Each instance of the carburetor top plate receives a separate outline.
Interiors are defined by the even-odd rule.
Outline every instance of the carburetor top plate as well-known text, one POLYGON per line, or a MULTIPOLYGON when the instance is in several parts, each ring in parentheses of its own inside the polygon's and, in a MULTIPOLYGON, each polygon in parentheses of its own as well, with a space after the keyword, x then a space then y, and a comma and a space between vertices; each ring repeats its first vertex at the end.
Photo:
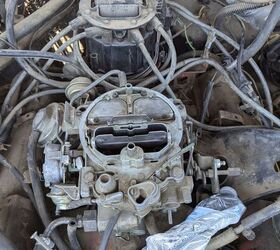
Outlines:
POLYGON ((80 120, 79 131, 80 140, 84 150, 89 157, 93 164, 99 166, 108 171, 119 172, 123 171, 118 167, 124 164, 124 161, 129 159, 129 154, 133 152, 138 155, 138 159, 142 155, 146 167, 142 166, 137 172, 138 167, 136 163, 128 168, 124 168, 125 172, 129 171, 132 174, 140 171, 147 177, 179 150, 183 134, 183 120, 184 112, 178 106, 182 107, 179 102, 177 106, 170 100, 158 92, 144 88, 128 86, 110 91, 99 97, 92 102, 83 113, 80 120), (147 167, 147 171, 143 170, 147 167))

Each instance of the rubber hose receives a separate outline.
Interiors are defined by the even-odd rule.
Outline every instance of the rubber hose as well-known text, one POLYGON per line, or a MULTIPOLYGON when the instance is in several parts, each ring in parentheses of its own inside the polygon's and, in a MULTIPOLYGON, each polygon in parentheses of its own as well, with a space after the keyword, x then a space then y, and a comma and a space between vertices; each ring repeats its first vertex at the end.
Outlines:
MULTIPOLYGON (((8 0, 7 5, 6 21, 6 25, 7 37, 9 42, 16 47, 17 47, 15 36, 13 21, 14 23, 14 15, 16 8, 17 4, 17 0, 8 0)), ((16 58, 17 61, 22 68, 26 71, 34 78, 44 83, 55 86, 60 87, 62 84, 66 84, 45 77, 33 70, 33 69, 25 60, 18 58, 16 58)))
POLYGON ((58 227, 62 225, 67 225, 72 222, 75 222, 75 218, 69 217, 62 217, 58 218, 49 223, 45 230, 43 234, 46 237, 50 237, 50 236, 54 230, 58 227))
POLYGON ((44 96, 51 95, 64 94, 65 92, 64 90, 60 89, 56 89, 52 90, 48 90, 36 93, 24 99, 20 102, 13 108, 5 119, 2 123, 0 127, 0 134, 1 136, 12 120, 16 115, 19 110, 28 103, 33 100, 44 96))
POLYGON ((73 223, 73 226, 72 223, 69 223, 67 227, 67 233, 70 244, 71 245, 71 249, 76 250, 82 250, 82 249, 78 240, 77 235, 77 225, 73 223))
POLYGON ((110 238, 114 228, 120 216, 121 212, 118 212, 116 215, 112 216, 107 225, 102 237, 101 243, 99 249, 100 250, 106 250, 109 243, 110 238))
MULTIPOLYGON (((167 1, 167 3, 171 8, 171 9, 184 18, 197 25, 200 26, 205 33, 209 34, 210 32, 215 34, 231 45, 236 49, 239 50, 240 48, 239 44, 234 41, 234 40, 218 30, 206 24, 201 21, 187 9, 178 3, 167 1)), ((256 73, 261 82, 263 87, 266 92, 267 103, 269 111, 273 114, 273 109, 272 102, 268 86, 264 76, 263 75, 260 69, 256 63, 252 58, 251 59, 250 57, 249 62, 256 73)), ((235 67, 233 64, 233 68, 235 67)))
POLYGON ((260 3, 248 3, 238 2, 240 3, 232 4, 222 8, 216 16, 214 22, 213 26, 219 29, 220 29, 225 17, 228 16, 235 14, 239 14, 245 11, 257 9, 264 6, 268 4, 269 3, 264 4, 260 3))
MULTIPOLYGON (((57 15, 57 11, 69 0, 50 0, 44 5, 33 13, 27 17, 25 18, 14 26, 15 33, 15 37, 18 41, 33 32, 40 26, 43 24, 53 16, 57 15)), ((4 32, 0 34, 0 38, 6 40, 7 38, 7 32, 4 32)), ((0 47, 1 49, 5 48, 5 43, 4 43, 0 41, 0 47)))
POLYGON ((7 49, 4 49, 0 50, 0 57, 4 57, 21 58, 34 58, 45 59, 49 59, 62 62, 66 62, 75 65, 75 64, 72 59, 66 56, 59 55, 51 52, 47 52, 30 50, 15 50, 7 49))
MULTIPOLYGON (((244 51, 241 61, 242 64, 246 63, 249 59, 255 56, 258 51, 262 48, 267 41, 269 37, 273 31, 278 22, 280 18, 280 0, 276 0, 276 1, 271 11, 262 28, 259 32, 256 38, 244 51)), ((237 63, 237 60, 236 60, 228 67, 229 69, 235 67, 237 63)))

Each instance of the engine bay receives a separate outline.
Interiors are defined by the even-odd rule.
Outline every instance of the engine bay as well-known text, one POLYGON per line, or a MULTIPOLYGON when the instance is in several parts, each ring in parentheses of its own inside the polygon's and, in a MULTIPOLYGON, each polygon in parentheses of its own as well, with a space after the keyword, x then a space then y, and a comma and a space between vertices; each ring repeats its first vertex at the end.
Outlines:
POLYGON ((145 249, 149 250, 186 249, 280 249, 280 131, 279 37, 280 1, 252 0, 202 0, 192 1, 174 0, 0 0, 0 76, 1 82, 0 151, 0 200, 0 249, 75 249, 145 249))

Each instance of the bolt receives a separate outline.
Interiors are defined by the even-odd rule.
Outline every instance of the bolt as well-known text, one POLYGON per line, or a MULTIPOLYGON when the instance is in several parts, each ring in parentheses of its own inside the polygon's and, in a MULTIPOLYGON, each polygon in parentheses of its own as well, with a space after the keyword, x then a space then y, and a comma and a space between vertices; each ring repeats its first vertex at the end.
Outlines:
POLYGON ((114 98, 116 98, 120 95, 116 92, 114 92, 113 95, 114 98))
POLYGON ((249 229, 245 230, 242 232, 242 234, 246 239, 250 241, 254 240, 256 236, 253 230, 249 229))

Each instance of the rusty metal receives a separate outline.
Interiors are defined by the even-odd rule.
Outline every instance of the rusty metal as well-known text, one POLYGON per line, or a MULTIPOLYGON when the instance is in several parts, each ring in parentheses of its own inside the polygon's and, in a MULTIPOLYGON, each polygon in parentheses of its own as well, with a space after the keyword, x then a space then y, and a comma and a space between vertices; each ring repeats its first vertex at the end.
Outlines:
POLYGON ((229 132, 222 132, 215 134, 206 134, 199 140, 197 150, 202 153, 222 157, 227 161, 228 166, 235 167, 239 167, 243 169, 243 173, 238 178, 230 177, 226 180, 225 184, 234 187, 243 201, 247 202, 267 195, 276 193, 280 191, 280 187, 279 182, 280 172, 276 172, 274 167, 276 162, 280 160, 280 130, 256 129, 237 129, 229 132))

